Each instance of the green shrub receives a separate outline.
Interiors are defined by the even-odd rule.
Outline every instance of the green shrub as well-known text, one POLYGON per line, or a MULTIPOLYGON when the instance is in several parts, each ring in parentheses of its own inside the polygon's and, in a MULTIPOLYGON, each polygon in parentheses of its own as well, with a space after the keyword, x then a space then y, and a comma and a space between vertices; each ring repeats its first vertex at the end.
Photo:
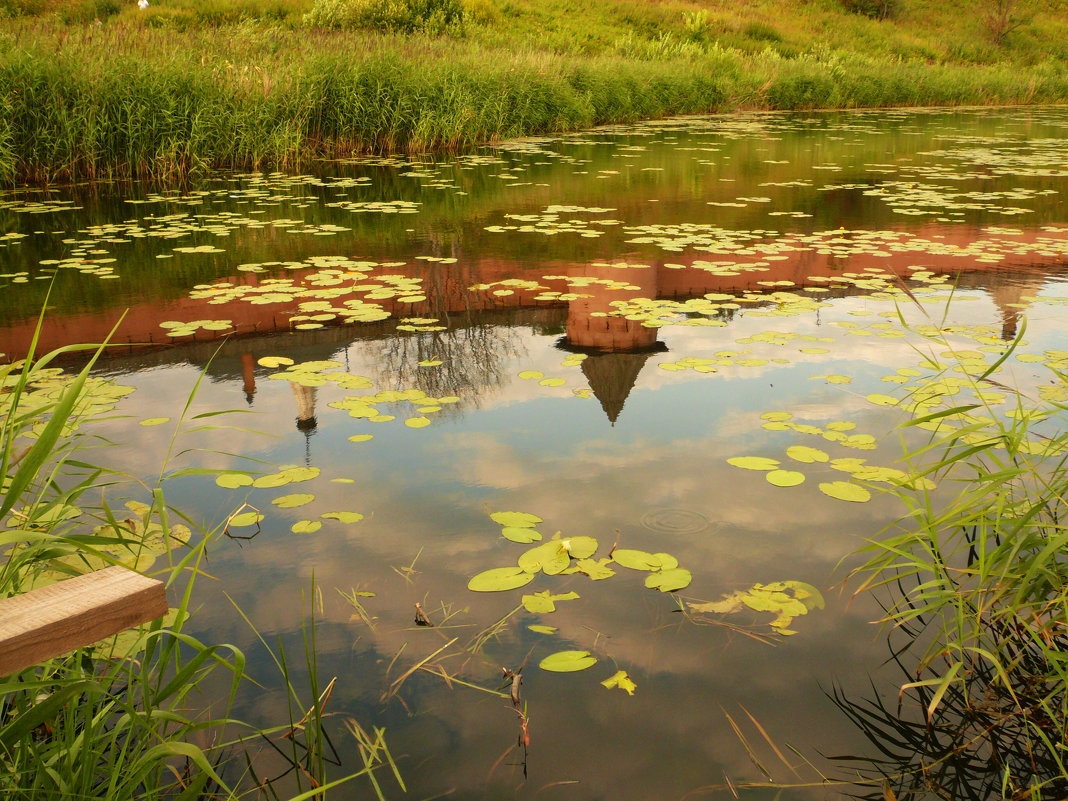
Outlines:
POLYGON ((894 17, 898 10, 898 0, 841 0, 842 6, 851 12, 862 15, 873 19, 884 20, 894 17))
POLYGON ((315 0, 312 8, 304 18, 305 24, 315 27, 335 29, 360 28, 381 32, 409 33, 424 33, 432 35, 450 34, 455 35, 462 33, 465 19, 465 8, 462 0, 315 0))
POLYGON ((776 42, 781 42, 783 38, 781 34, 773 27, 767 23, 756 21, 751 21, 743 28, 743 34, 748 38, 759 41, 776 42))

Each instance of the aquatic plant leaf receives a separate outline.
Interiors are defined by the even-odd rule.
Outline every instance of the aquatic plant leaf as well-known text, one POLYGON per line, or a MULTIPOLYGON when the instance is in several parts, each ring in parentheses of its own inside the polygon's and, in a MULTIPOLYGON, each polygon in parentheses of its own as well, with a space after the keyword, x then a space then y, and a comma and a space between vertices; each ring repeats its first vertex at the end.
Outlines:
POLYGON ((291 531, 294 533, 314 533, 320 529, 322 525, 321 521, 302 520, 294 523, 291 527, 291 531))
POLYGON ((539 380, 545 377, 542 372, 534 370, 526 370, 519 373, 518 378, 526 380, 539 380))
POLYGON ((308 504, 316 498, 313 494, 305 493, 298 493, 278 497, 272 500, 271 503, 282 508, 294 508, 308 504))
POLYGON ((536 530, 529 528, 516 527, 504 527, 501 532, 503 537, 513 542, 524 544, 534 542, 541 541, 542 535, 536 530))
POLYGON ((492 513, 490 517, 493 521, 504 527, 531 528, 544 521, 541 518, 529 513, 504 511, 492 513))
POLYGON ((866 399, 871 403, 882 406, 889 406, 898 405, 899 399, 888 395, 877 393, 873 393, 866 396, 866 399))
POLYGON ((630 678, 625 670, 621 670, 609 678, 601 682, 602 686, 608 689, 617 688, 624 691, 629 695, 633 695, 638 686, 630 678))
POLYGON ((139 425, 148 427, 160 425, 169 421, 172 418, 166 417, 156 417, 154 418, 148 418, 140 421, 139 425))
POLYGON ((598 660, 587 651, 562 651, 550 655, 541 660, 539 667, 544 670, 554 672, 574 672, 584 670, 595 665, 598 660))
POLYGON ((477 592, 489 592, 506 591, 524 586, 534 579, 535 574, 524 570, 520 567, 513 566, 509 567, 491 569, 478 574, 471 579, 468 584, 468 589, 477 592))
POLYGON ((799 485, 805 481, 805 475, 797 471, 779 470, 774 470, 765 474, 766 480, 774 486, 783 487, 790 487, 799 485))
POLYGON ((253 511, 238 514, 230 518, 228 522, 228 527, 242 527, 254 525, 264 519, 264 515, 253 511))
POLYGON ((644 551, 629 549, 616 549, 612 555, 612 560, 624 567, 636 570, 651 571, 661 570, 661 562, 652 554, 644 551))
POLYGON ((604 558, 599 560, 583 559, 577 561, 575 567, 577 572, 581 572, 588 576, 591 580, 602 580, 610 577, 616 574, 608 565, 612 560, 608 558, 604 558))
POLYGON ((657 589, 663 592, 674 592, 684 588, 692 582, 692 576, 689 570, 679 568, 653 573, 645 578, 645 586, 652 589, 657 589))
POLYGON ((272 356, 264 357, 257 360, 257 363, 265 368, 274 369, 285 366, 293 365, 294 361, 291 359, 286 357, 272 356))
POLYGON ((573 591, 568 593, 553 595, 547 590, 530 595, 522 595, 522 604, 530 613, 550 613, 556 610, 555 603, 558 601, 578 599, 580 596, 573 591))
POLYGON ((292 467, 281 471, 280 475, 287 477, 288 481, 294 483, 302 482, 316 478, 320 473, 319 468, 313 467, 292 467))
POLYGON ((825 462, 829 460, 828 454, 821 450, 807 446, 792 446, 787 449, 787 456, 796 461, 804 463, 825 462))
POLYGON ((535 624, 533 625, 528 625, 527 628, 535 633, 548 634, 555 634, 558 628, 545 625, 535 624))
POLYGON ((570 563, 570 555, 560 540, 552 540, 529 550, 520 555, 518 562, 519 567, 531 573, 535 573, 540 570, 549 575, 556 575, 568 567, 570 563))
POLYGON ((657 552, 652 555, 661 562, 661 570, 665 571, 674 569, 678 567, 678 560, 673 556, 667 553, 657 552))
POLYGON ((766 457, 750 456, 746 457, 732 457, 727 459, 727 462, 733 466, 744 469, 761 471, 774 470, 779 466, 780 461, 766 457))
POLYGON ((405 420, 405 425, 411 428, 422 428, 430 425, 431 423, 430 419, 424 416, 418 416, 405 420))
POLYGON ((851 482, 837 481, 832 482, 826 482, 818 484, 820 491, 829 496, 840 500, 854 502, 865 502, 870 500, 871 496, 870 492, 865 488, 851 482))
POLYGON ((585 559, 591 557, 596 551, 598 547, 598 543, 596 539, 588 536, 579 536, 562 540, 563 546, 574 559, 585 559))
POLYGON ((216 477, 215 482, 218 486, 229 489, 235 489, 240 487, 253 485, 253 480, 251 476, 243 473, 226 473, 216 477))
POLYGON ((343 512, 329 512, 321 514, 320 517, 324 519, 333 519, 343 523, 353 523, 361 521, 365 516, 360 513, 349 511, 343 512))
POLYGON ((290 483, 292 479, 283 473, 274 473, 257 477, 253 482, 253 486, 257 488, 273 488, 283 486, 290 483))
POLYGON ((374 438, 374 435, 368 434, 361 434, 359 435, 353 435, 348 437, 348 441, 356 443, 369 441, 374 438))

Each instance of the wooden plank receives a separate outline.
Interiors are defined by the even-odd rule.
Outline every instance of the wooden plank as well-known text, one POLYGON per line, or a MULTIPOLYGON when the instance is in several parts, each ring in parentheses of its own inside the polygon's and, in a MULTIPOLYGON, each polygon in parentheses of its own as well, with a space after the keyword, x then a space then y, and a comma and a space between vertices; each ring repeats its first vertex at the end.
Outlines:
POLYGON ((159 618, 169 611, 164 583, 143 576, 123 567, 113 566, 0 600, 0 676, 7 675, 107 638, 134 626, 159 618))

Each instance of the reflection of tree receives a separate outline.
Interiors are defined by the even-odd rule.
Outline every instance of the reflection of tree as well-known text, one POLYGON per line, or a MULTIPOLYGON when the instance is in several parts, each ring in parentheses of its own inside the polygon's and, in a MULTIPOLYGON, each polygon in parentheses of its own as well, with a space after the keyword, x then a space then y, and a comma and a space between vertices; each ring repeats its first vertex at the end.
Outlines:
MULTIPOLYGON (((418 388, 431 397, 457 396, 478 409, 480 396, 502 385, 505 362, 525 354, 518 332, 510 327, 481 322, 472 322, 469 326, 452 328, 448 330, 394 336, 368 344, 376 350, 377 384, 399 388, 418 388), (418 364, 427 360, 441 361, 441 365, 426 367, 418 364)), ((450 405, 442 409, 442 413, 458 407, 450 405)))

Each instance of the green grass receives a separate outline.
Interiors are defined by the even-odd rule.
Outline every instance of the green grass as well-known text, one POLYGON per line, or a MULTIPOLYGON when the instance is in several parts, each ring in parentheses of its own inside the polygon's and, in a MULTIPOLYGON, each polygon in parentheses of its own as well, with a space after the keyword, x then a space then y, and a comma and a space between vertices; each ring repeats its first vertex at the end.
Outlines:
POLYGON ((313 159, 373 150, 412 152, 666 116, 740 109, 793 109, 903 105, 1007 104, 1068 101, 1068 69, 1051 63, 1025 71, 1007 64, 982 67, 882 59, 825 49, 788 58, 769 48, 757 54, 682 41, 632 39, 622 54, 562 55, 539 50, 494 49, 467 39, 372 34, 358 31, 295 30, 251 21, 237 26, 179 31, 121 22, 100 26, 69 26, 33 19, 17 22, 0 42, 0 179, 6 182, 145 177, 168 179, 216 167, 297 169, 313 159))
MULTIPOLYGON (((230 718, 234 694, 247 680, 244 655, 235 646, 200 643, 185 630, 191 611, 191 593, 213 532, 200 530, 166 505, 161 482, 149 486, 95 464, 106 443, 92 433, 91 420, 109 413, 122 392, 90 373, 100 346, 77 345, 0 368, 0 552, 0 597, 16 595, 67 577, 117 563, 151 574, 165 581, 174 607, 165 618, 9 676, 0 676, 0 796, 10 801, 62 798, 141 799, 278 798, 280 793, 302 799, 323 796, 328 788, 357 776, 369 776, 377 798, 383 795, 371 771, 392 761, 379 729, 357 741, 364 768, 330 781, 322 695, 316 681, 314 616, 305 629, 305 653, 311 688, 301 701, 283 654, 274 655, 290 698, 288 725, 261 730, 230 718), (247 742, 280 741, 276 750, 296 768, 285 787, 257 775, 257 761, 247 742), (72 377, 51 366, 65 351, 95 351, 87 367, 72 377), (205 687, 220 687, 230 690, 212 704, 203 696, 205 687), (115 495, 145 499, 113 507, 115 495)), ((205 421, 190 417, 195 428, 205 421)))

